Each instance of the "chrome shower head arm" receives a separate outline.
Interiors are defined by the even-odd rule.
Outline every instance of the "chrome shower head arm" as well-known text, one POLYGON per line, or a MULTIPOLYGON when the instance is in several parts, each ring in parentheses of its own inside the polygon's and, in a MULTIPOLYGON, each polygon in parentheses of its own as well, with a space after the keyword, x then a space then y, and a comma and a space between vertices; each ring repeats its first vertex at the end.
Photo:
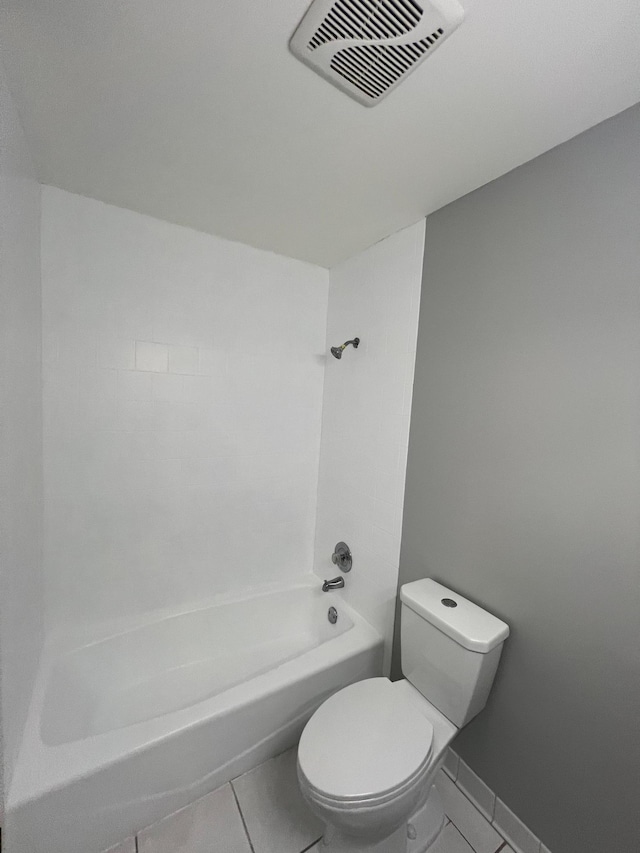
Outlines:
POLYGON ((342 353, 347 346, 352 345, 356 350, 360 342, 360 338, 356 337, 356 338, 347 341, 338 347, 331 347, 331 354, 337 359, 341 359, 342 353))

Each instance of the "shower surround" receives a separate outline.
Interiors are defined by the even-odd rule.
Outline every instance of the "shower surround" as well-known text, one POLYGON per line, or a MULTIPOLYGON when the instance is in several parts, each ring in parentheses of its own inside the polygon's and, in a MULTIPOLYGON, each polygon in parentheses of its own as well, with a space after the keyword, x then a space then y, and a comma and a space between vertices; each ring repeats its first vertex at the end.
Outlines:
POLYGON ((375 244, 331 270, 327 330, 328 342, 335 343, 359 334, 362 340, 356 351, 346 351, 340 361, 328 357, 325 377, 314 564, 314 569, 321 577, 332 571, 330 556, 337 538, 346 540, 354 555, 353 571, 347 576, 344 596, 385 638, 385 670, 389 662, 398 572, 407 456, 426 224, 422 221, 375 244))
POLYGON ((218 593, 275 580, 294 579, 310 569, 313 549, 319 457, 328 281, 327 270, 169 224, 45 186, 43 190, 43 288, 45 564, 49 628, 72 622, 88 622, 200 601, 218 593))
POLYGON ((41 383, 40 190, 17 113, 4 79, 3 69, 0 64, 0 825, 3 819, 4 794, 8 791, 17 757, 43 641, 42 523, 42 388, 41 383))
POLYGON ((197 603, 216 594, 271 582, 336 571, 329 560, 336 542, 345 538, 354 551, 354 571, 347 577, 346 597, 382 633, 389 636, 396 587, 425 226, 423 221, 383 240, 330 271, 156 220, 44 186, 42 231, 44 416, 44 562, 48 629, 197 603), (361 345, 339 361, 327 356, 329 344, 355 335, 362 337, 361 345))
POLYGON ((9 853, 61 850, 95 853, 293 743, 307 718, 327 694, 352 681, 381 673, 389 646, 395 593, 425 223, 402 230, 330 271, 159 221, 45 186, 42 191, 42 262, 45 645, 8 801, 5 843, 9 853), (355 555, 344 591, 320 592, 320 577, 336 574, 329 557, 338 539, 347 539, 355 555), (328 356, 329 345, 359 335, 361 346, 339 361, 328 356), (337 628, 326 620, 329 605, 338 608, 337 628), (77 821, 74 802, 92 819, 77 821))

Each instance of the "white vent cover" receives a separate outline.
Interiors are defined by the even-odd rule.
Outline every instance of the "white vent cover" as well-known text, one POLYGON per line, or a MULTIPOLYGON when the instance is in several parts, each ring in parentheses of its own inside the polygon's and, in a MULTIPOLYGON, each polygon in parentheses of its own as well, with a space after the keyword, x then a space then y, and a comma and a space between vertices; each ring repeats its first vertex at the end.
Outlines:
POLYGON ((314 0, 290 41, 291 51, 303 62, 362 104, 372 106, 379 102, 440 45, 462 22, 465 13, 457 0, 314 0))

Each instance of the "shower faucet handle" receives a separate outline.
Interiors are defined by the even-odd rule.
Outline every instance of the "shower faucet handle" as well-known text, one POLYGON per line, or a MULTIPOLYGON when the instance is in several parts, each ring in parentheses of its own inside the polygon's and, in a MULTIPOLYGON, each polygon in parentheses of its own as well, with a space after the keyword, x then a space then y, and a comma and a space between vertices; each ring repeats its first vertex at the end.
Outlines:
POLYGON ((352 567, 353 559, 349 546, 344 542, 338 542, 335 547, 334 552, 331 558, 332 562, 339 567, 342 571, 346 573, 350 571, 352 567))

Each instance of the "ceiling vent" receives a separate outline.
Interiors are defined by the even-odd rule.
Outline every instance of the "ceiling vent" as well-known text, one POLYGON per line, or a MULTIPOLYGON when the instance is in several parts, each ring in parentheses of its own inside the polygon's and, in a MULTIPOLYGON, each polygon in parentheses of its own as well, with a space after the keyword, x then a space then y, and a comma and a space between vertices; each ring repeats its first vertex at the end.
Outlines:
POLYGON ((290 47, 295 56, 363 105, 374 106, 393 90, 399 83, 440 46, 462 22, 465 12, 456 0, 353 0, 314 0, 290 41, 290 47))

